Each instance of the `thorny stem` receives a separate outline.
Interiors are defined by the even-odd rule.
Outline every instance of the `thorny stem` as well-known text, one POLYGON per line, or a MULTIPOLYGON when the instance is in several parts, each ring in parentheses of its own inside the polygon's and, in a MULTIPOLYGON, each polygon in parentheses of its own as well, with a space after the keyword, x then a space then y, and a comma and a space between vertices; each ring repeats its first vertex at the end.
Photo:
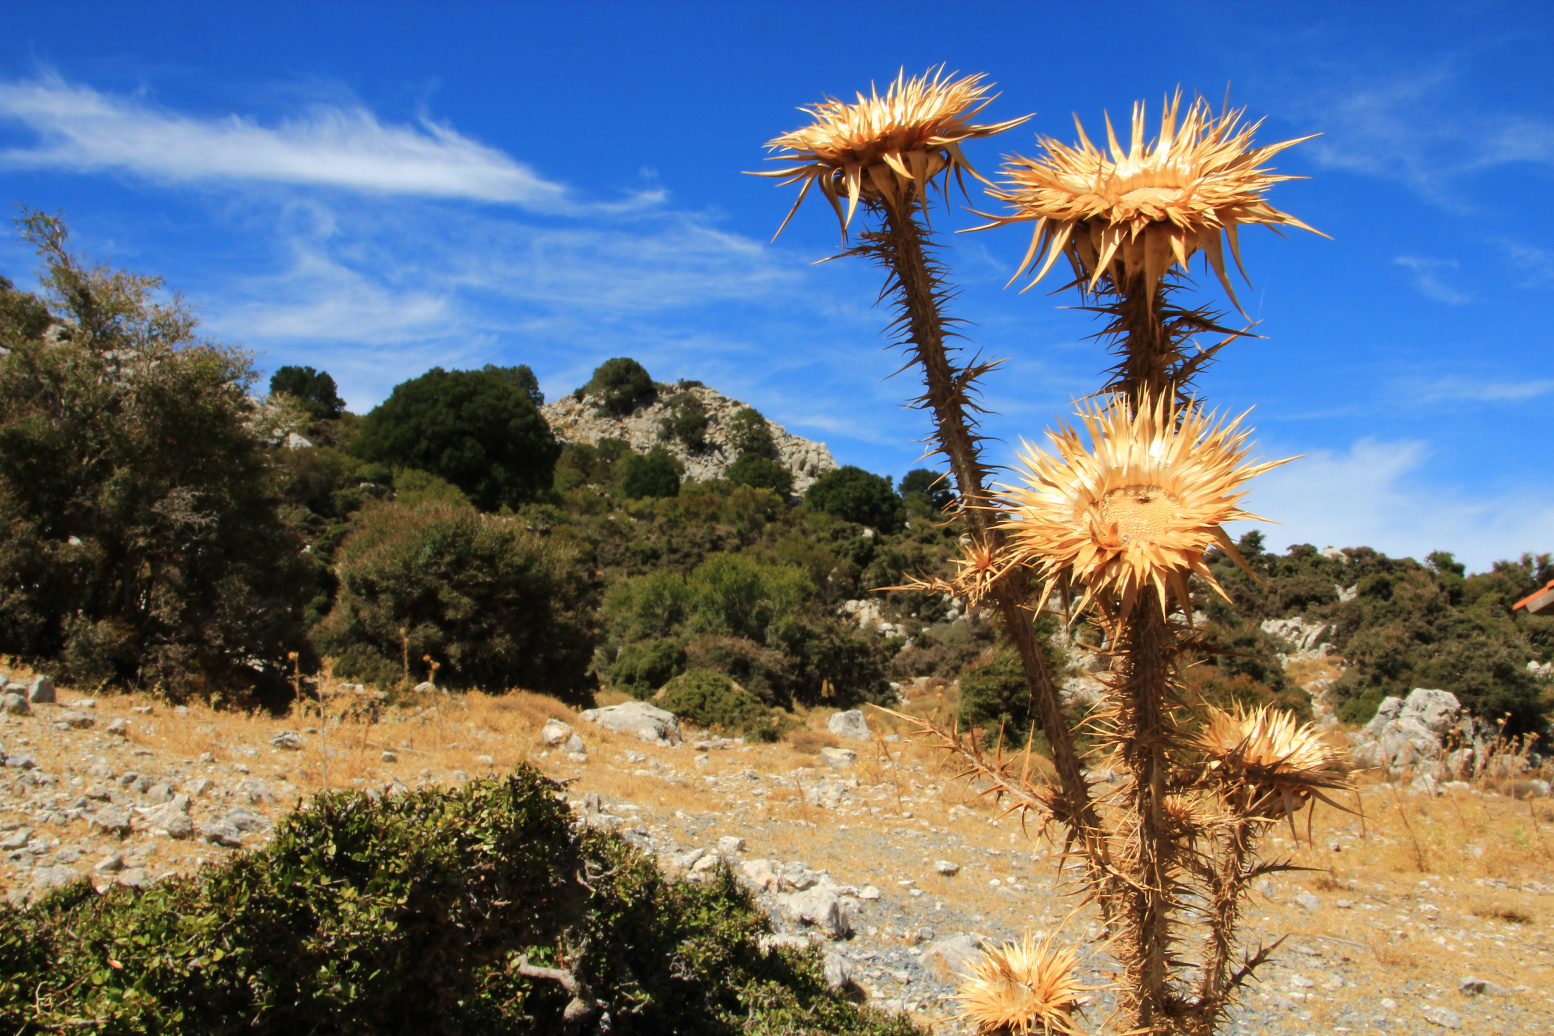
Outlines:
MULTIPOLYGON (((988 470, 982 462, 967 411, 970 382, 976 372, 956 368, 949 358, 940 291, 925 251, 924 234, 912 209, 903 214, 881 205, 883 230, 873 250, 890 269, 903 313, 905 335, 915 359, 922 366, 927 392, 922 402, 932 412, 938 443, 950 462, 965 515, 976 540, 995 550, 1003 538, 987 501, 988 470)), ((1023 570, 1015 569, 995 585, 992 593, 1009 637, 1020 656, 1030 698, 1035 703, 1063 790, 1065 818, 1084 847, 1092 881, 1098 892, 1111 883, 1105 865, 1107 850, 1104 834, 1092 803, 1078 754, 1026 607, 1030 592, 1023 570)))
POLYGON ((1166 751, 1175 737, 1168 706, 1175 648, 1173 632, 1154 598, 1141 601, 1118 641, 1122 647, 1113 668, 1117 731, 1121 758, 1132 779, 1124 793, 1133 829, 1121 864, 1131 872, 1125 897, 1124 938, 1133 945, 1127 956, 1125 997, 1133 1011, 1138 1032, 1167 1031, 1172 1008, 1169 986, 1173 936, 1172 916, 1178 904, 1174 891, 1181 861, 1166 809, 1169 769, 1166 751))

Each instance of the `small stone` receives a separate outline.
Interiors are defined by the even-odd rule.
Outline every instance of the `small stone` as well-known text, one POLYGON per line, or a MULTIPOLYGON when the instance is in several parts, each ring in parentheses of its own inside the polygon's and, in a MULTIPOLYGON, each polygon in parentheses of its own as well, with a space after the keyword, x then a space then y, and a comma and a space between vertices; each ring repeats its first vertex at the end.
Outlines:
POLYGON ((840 769, 855 766, 857 761, 857 753, 850 749, 834 748, 825 747, 820 750, 822 761, 835 768, 840 769))
POLYGON ((1313 912, 1318 911, 1321 907, 1321 900, 1316 896, 1307 892, 1303 892, 1293 896, 1293 902, 1308 912, 1313 912))
POLYGON ((733 836, 724 836, 719 839, 718 846, 719 855, 730 856, 738 852, 744 852, 746 848, 746 842, 744 838, 733 836))
POLYGON ((380 762, 387 764, 398 763, 398 757, 396 752, 386 750, 380 753, 380 762))
POLYGON ((867 885, 859 892, 858 899, 866 901, 875 901, 880 899, 881 894, 879 889, 872 885, 867 885))
POLYGON ((585 752, 586 747, 581 737, 577 733, 573 733, 567 739, 562 747, 563 751, 570 754, 579 754, 585 752))
POLYGON ((297 731, 283 730, 274 734, 270 740, 270 746, 294 751, 303 749, 303 741, 301 736, 297 731))
POLYGON ((268 819, 243 807, 236 807, 226 813, 221 819, 220 823, 227 824, 244 833, 267 831, 274 825, 268 819))
POLYGON ((37 868, 33 871, 33 883, 41 887, 48 888, 55 888, 60 887, 76 879, 78 875, 74 869, 68 866, 60 865, 50 865, 37 868))
POLYGON ((91 825, 106 833, 122 835, 129 833, 132 827, 130 816, 123 808, 115 805, 108 805, 101 808, 88 819, 91 825))
POLYGON ((214 782, 210 778, 204 777, 200 777, 195 780, 188 786, 189 794, 194 797, 198 797, 202 796, 212 787, 214 782))
POLYGON ((770 861, 762 859, 747 860, 741 864, 741 870, 745 877, 760 888, 770 891, 778 886, 779 878, 770 861))
POLYGON ((109 734, 117 736, 127 736, 128 732, 128 721, 121 717, 110 721, 104 729, 109 734))
POLYGON ((3 700, 0 700, 0 709, 8 714, 19 715, 25 715, 30 713, 30 706, 24 697, 20 693, 11 692, 5 694, 3 700))
POLYGON ((494 766, 494 760, 492 756, 488 755, 481 755, 476 758, 477 764, 488 767, 494 766))
POLYGON ((148 873, 144 868, 136 867, 130 867, 120 872, 117 877, 118 884, 136 888, 144 886, 148 880, 148 873))
POLYGON ((1397 1006, 1395 1000, 1388 998, 1384 998, 1379 1002, 1379 1006, 1384 1010, 1394 1010, 1397 1006))
POLYGON ((1460 1014, 1442 1007, 1427 1007, 1422 1012, 1423 1017, 1428 1021, 1443 1028, 1456 1029, 1462 1028, 1463 1020, 1460 1014))
POLYGON ((149 715, 153 714, 154 710, 152 706, 135 706, 131 708, 134 713, 142 715, 149 715))
POLYGON ((179 794, 164 805, 147 815, 147 822, 152 829, 163 831, 170 837, 177 839, 191 838, 194 834, 195 828, 189 813, 190 801, 187 795, 179 794))
POLYGON ((232 848, 242 848, 242 833, 235 827, 223 821, 207 826, 202 831, 203 837, 208 841, 221 846, 232 848))
POLYGON ((842 990, 851 984, 852 978, 851 966, 849 961, 841 955, 835 952, 826 954, 823 973, 827 986, 833 990, 842 990))
POLYGON ((31 704, 52 704, 56 701, 54 686, 50 676, 40 675, 35 677, 29 686, 27 698, 31 704))
POLYGON ((278 801, 277 796, 264 784, 256 780, 247 779, 239 782, 234 790, 237 797, 252 804, 258 804, 273 803, 278 801))
POLYGON ((805 891, 778 895, 778 908, 784 917, 794 922, 813 926, 833 940, 843 938, 853 930, 841 897, 830 888, 816 887, 805 891))
POLYGON ((0 840, 0 850, 8 851, 21 849, 27 845, 31 837, 32 828, 23 827, 15 830, 0 840))
POLYGON ((583 752, 566 752, 563 757, 567 761, 575 763, 586 763, 589 757, 583 752))
POLYGON ((828 731, 841 738, 867 741, 872 737, 862 710, 849 710, 834 713, 828 720, 828 731))
POLYGON ((934 862, 933 869, 938 873, 945 876, 954 876, 960 871, 961 865, 950 861, 941 859, 934 862))
POLYGON ((95 866, 94 870, 99 873, 106 874, 116 874, 124 868, 124 855, 120 852, 115 852, 104 858, 95 866))
POLYGON ((163 781, 150 786, 146 793, 146 800, 153 805, 158 805, 169 802, 173 799, 173 792, 171 786, 163 781))
POLYGON ((721 862, 721 857, 714 853, 710 853, 700 858, 691 868, 692 873, 705 873, 717 868, 721 862))
POLYGON ((549 747, 556 747, 562 744, 572 732, 570 725, 558 719, 552 718, 547 720, 542 729, 540 734, 542 742, 549 747))
POLYGON ((1488 980, 1471 977, 1463 977, 1459 983, 1459 992, 1466 996, 1491 995, 1505 995, 1509 992, 1506 988, 1488 980))

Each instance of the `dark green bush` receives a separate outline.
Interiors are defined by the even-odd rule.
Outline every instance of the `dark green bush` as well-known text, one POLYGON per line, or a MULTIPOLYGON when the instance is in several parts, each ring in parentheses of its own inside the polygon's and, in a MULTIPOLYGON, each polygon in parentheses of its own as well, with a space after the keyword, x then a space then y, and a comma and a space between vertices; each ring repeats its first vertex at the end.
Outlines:
POLYGON ((597 1005, 588 1025, 621 1034, 679 1033, 720 1036, 746 1032, 909 1034, 906 1022, 882 1020, 826 991, 817 952, 762 954, 756 940, 770 925, 726 870, 707 884, 668 883, 651 860, 609 834, 574 834, 558 786, 526 767, 509 777, 475 780, 453 791, 429 790, 375 802, 360 794, 325 795, 281 822, 272 844, 198 876, 97 895, 84 879, 26 910, 0 909, 0 1022, 19 1035, 73 1030, 85 1018, 104 1036, 153 1032, 179 1036, 458 1032, 471 1036, 574 1032, 561 1016, 571 998, 553 981, 520 975, 519 962, 572 969, 597 1005))
POLYGON ((494 510, 532 500, 552 487, 555 465, 561 449, 527 388, 502 371, 446 371, 439 367, 396 386, 387 400, 365 416, 353 450, 364 459, 426 471, 456 485, 484 510, 494 510))
POLYGON ((793 492, 794 477, 791 471, 779 462, 755 453, 744 453, 726 468, 725 477, 736 484, 758 488, 770 489, 786 496, 793 492))
POLYGON ((947 509, 954 504, 956 498, 949 477, 945 474, 927 469, 913 469, 904 476, 900 484, 900 494, 904 499, 915 493, 921 494, 924 500, 932 509, 941 511, 947 509))
POLYGON ((570 549, 530 532, 514 519, 482 515, 473 509, 434 500, 409 507, 389 502, 366 507, 338 551, 336 567, 341 581, 339 601, 315 634, 321 650, 336 657, 336 673, 389 686, 402 678, 405 649, 400 630, 407 631, 413 681, 425 672, 421 660, 428 655, 440 662, 439 682, 454 687, 477 687, 496 692, 517 687, 554 694, 575 701, 587 700, 591 690, 587 671, 594 647, 591 587, 570 549))
POLYGON ((278 368, 272 375, 268 385, 271 394, 285 394, 295 399, 313 420, 330 420, 340 417, 344 410, 344 401, 338 396, 337 387, 332 377, 326 372, 316 371, 313 367, 288 365, 278 368))
POLYGON ((664 708, 700 727, 717 730, 729 734, 737 733, 758 740, 770 742, 777 740, 792 723, 762 703, 754 694, 735 683, 727 674, 710 670, 691 669, 670 681, 659 701, 664 708))
POLYGON ((670 414, 660 421, 660 438, 677 440, 692 450, 703 448, 706 442, 705 434, 709 423, 705 406, 697 395, 690 392, 680 392, 669 400, 670 414))
POLYGON ((680 642, 671 638, 627 645, 620 652, 610 671, 610 682, 613 687, 640 699, 650 698, 661 687, 674 677, 685 671, 687 664, 687 651, 680 642))
POLYGON ((791 685, 795 674, 793 660, 782 652, 766 648, 744 637, 706 636, 686 645, 685 656, 689 667, 720 672, 730 676, 766 704, 791 705, 791 685))
POLYGON ((0 290, 0 653, 51 661, 56 677, 90 686, 104 681, 158 688, 176 698, 219 690, 253 693, 272 705, 285 700, 288 651, 308 652, 302 621, 318 566, 280 510, 272 454, 251 429, 253 369, 244 354, 199 338, 194 316, 178 303, 156 303, 160 280, 84 265, 66 249, 66 230, 58 221, 37 214, 23 220, 24 231, 43 257, 42 279, 62 323, 55 339, 41 337, 47 311, 40 298, 0 290))
POLYGON ((805 502, 809 507, 854 523, 872 528, 886 534, 894 534, 900 530, 905 520, 905 510, 903 502, 893 489, 889 479, 875 475, 849 464, 823 475, 805 492, 805 502))
POLYGON ((619 417, 628 414, 642 403, 651 401, 656 392, 654 383, 645 368, 632 358, 619 357, 607 360, 595 370, 590 380, 581 391, 597 398, 602 409, 619 417))
POLYGON ((682 465, 661 446, 655 446, 646 454, 629 454, 619 462, 620 488, 623 495, 630 499, 672 497, 678 495, 681 487, 682 465))
POLYGON ((731 416, 727 428, 728 441, 737 455, 749 454, 770 459, 775 458, 776 450, 775 441, 766 418, 753 407, 745 407, 731 416))

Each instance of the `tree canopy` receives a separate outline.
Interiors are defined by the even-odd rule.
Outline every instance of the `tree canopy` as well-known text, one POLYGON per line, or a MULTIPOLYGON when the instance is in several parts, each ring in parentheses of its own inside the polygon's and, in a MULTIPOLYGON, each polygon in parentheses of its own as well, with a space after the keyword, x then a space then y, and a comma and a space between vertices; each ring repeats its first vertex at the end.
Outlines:
POLYGON ((849 464, 823 475, 806 492, 805 501, 810 507, 854 523, 867 526, 888 534, 898 532, 906 520, 903 502, 893 489, 889 478, 875 475, 849 464))
POLYGON ((533 390, 503 368, 478 371, 447 371, 439 367, 395 387, 389 398, 366 416, 353 450, 366 460, 420 469, 458 486, 478 507, 490 511, 531 501, 550 489, 561 448, 534 400, 533 390))
POLYGON ((327 372, 316 371, 313 367, 288 365, 279 368, 272 374, 269 384, 271 394, 283 393, 295 399, 313 420, 337 419, 344 411, 344 401, 338 396, 336 383, 327 372))

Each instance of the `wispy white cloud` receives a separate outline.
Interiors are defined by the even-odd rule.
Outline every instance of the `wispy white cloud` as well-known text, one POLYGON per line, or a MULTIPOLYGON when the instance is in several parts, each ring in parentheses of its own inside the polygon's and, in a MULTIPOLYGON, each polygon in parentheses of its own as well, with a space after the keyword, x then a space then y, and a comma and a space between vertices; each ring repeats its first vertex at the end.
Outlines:
MULTIPOLYGON (((36 135, 36 142, 0 152, 0 166, 85 172, 119 171, 161 183, 262 182, 501 203, 549 213, 575 205, 567 189, 499 150, 466 137, 447 125, 425 117, 415 124, 388 124, 361 106, 317 104, 297 116, 268 127, 244 116, 196 117, 167 110, 143 98, 107 94, 46 72, 35 79, 0 82, 0 118, 24 125, 36 135)), ((662 200, 662 191, 651 191, 626 203, 640 206, 662 200)))
POLYGON ((1554 121, 1540 115, 1470 108, 1458 86, 1460 74, 1449 59, 1434 66, 1387 78, 1345 79, 1326 92, 1315 92, 1304 106, 1321 124, 1325 133, 1310 144, 1310 153, 1321 165, 1404 182, 1438 205, 1458 211, 1474 208, 1468 194, 1456 189, 1465 177, 1510 165, 1529 164, 1554 167, 1554 121))
MULTIPOLYGON (((1448 549, 1473 570, 1487 570, 1494 560, 1554 549, 1554 494, 1534 490, 1471 501, 1419 477, 1431 451, 1420 441, 1382 442, 1368 438, 1357 441, 1347 451, 1321 450, 1264 475, 1255 482, 1246 503, 1247 509, 1281 523, 1272 527, 1260 526, 1272 545, 1307 542, 1319 546, 1369 546, 1394 556, 1423 557, 1432 550, 1448 549)), ((1257 523, 1237 523, 1233 536, 1257 523)))
POLYGON ((1501 244, 1511 264, 1508 273, 1512 281, 1522 287, 1536 288, 1554 284, 1554 250, 1530 245, 1506 238, 1501 244))
POLYGON ((1446 283, 1442 272, 1457 269, 1459 264, 1456 260, 1427 258, 1410 256, 1399 256, 1393 262, 1412 271, 1415 287, 1428 298, 1451 305, 1463 305, 1471 301, 1470 296, 1446 283))
POLYGON ((1450 378, 1406 386, 1405 393, 1420 402, 1430 403, 1453 400, 1484 402, 1517 402, 1540 398, 1554 392, 1554 379, 1537 379, 1522 381, 1488 381, 1465 378, 1450 378))

